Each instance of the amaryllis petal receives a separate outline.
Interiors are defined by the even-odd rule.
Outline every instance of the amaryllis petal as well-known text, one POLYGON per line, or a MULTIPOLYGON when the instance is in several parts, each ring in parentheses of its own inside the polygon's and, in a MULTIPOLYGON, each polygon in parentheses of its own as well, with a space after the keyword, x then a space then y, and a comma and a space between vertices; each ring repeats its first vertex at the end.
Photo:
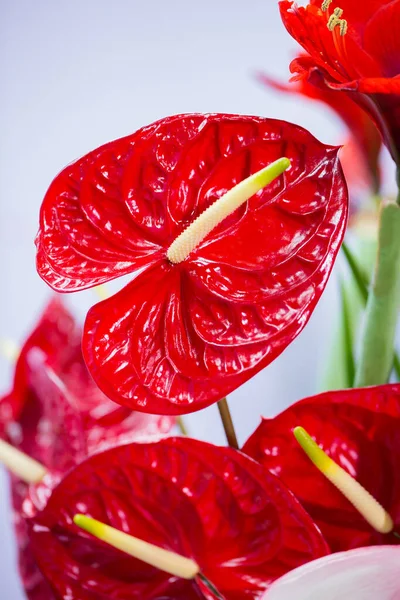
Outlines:
POLYGON ((280 477, 295 494, 320 527, 333 551, 339 551, 366 545, 396 543, 396 537, 381 534, 373 530, 345 498, 312 464, 298 445, 292 433, 295 426, 303 426, 324 450, 342 467, 360 482, 388 511, 396 525, 400 525, 400 479, 397 465, 400 459, 400 385, 388 385, 369 388, 329 392, 300 401, 272 419, 265 419, 245 444, 244 451, 280 477))
POLYGON ((27 510, 30 515, 31 542, 40 568, 60 598, 69 591, 70 600, 94 600, 104 598, 124 600, 167 600, 204 598, 196 582, 179 580, 126 555, 83 533, 73 523, 74 514, 81 512, 142 539, 192 558, 227 600, 257 599, 281 573, 326 553, 325 541, 307 514, 281 482, 259 465, 238 452, 189 439, 169 439, 156 443, 124 445, 93 456, 73 469, 53 490, 45 507, 35 512, 27 503, 27 510))
POLYGON ((328 21, 333 9, 333 5, 322 11, 322 2, 314 0, 305 7, 298 6, 293 0, 281 0, 280 5, 282 19, 286 28, 308 53, 307 57, 293 61, 291 65, 291 71, 296 74, 296 78, 302 78, 322 88, 348 94, 349 98, 359 104, 374 120, 395 160, 400 162, 400 113, 399 109, 400 91, 400 39, 398 35, 398 25, 400 21, 400 0, 373 0, 361 3, 356 0, 345 0, 338 5, 343 11, 341 18, 346 20, 347 25, 343 36, 339 32, 339 27, 328 28, 328 21))
POLYGON ((37 243, 39 249, 38 270, 48 283, 63 291, 79 289, 142 267, 142 273, 115 296, 93 307, 86 320, 83 347, 88 367, 98 385, 112 400, 145 412, 176 414, 197 410, 218 400, 274 360, 305 326, 325 286, 346 226, 347 192, 335 148, 322 145, 305 130, 282 121, 232 115, 185 115, 164 119, 135 134, 94 151, 61 173, 54 181, 44 200, 37 243), (181 264, 171 264, 166 257, 170 244, 197 216, 242 180, 285 155, 291 162, 290 168, 219 224, 181 264), (69 170, 79 170, 79 183, 72 194, 67 185, 69 170), (65 210, 65 197, 74 204, 65 210), (100 262, 108 259, 106 271, 100 262))
POLYGON ((400 568, 400 549, 392 546, 385 546, 378 548, 365 548, 334 554, 309 563, 292 571, 275 582, 262 599, 265 600, 319 600, 337 600, 338 598, 360 600, 398 600, 400 596, 399 572, 400 568))

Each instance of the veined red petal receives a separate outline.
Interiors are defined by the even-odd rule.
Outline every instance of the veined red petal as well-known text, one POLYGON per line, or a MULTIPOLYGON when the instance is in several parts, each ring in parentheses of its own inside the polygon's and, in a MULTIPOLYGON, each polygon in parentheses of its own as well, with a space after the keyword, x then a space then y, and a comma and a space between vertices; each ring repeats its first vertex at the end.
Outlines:
MULTIPOLYGON (((345 229, 347 213, 347 192, 335 148, 324 146, 303 129, 281 121, 225 115, 187 115, 160 121, 142 141, 135 137, 136 165, 133 153, 120 192, 125 199, 128 187, 137 208, 130 204, 130 210, 139 221, 144 215, 139 203, 147 197, 149 180, 144 188, 140 173, 151 166, 164 173, 162 180, 157 174, 152 205, 155 219, 139 225, 158 243, 165 245, 157 261, 147 267, 119 293, 91 309, 86 320, 83 345, 86 362, 93 377, 105 394, 115 401, 140 411, 162 414, 179 414, 200 409, 218 400, 248 379, 278 356, 306 324, 324 288, 345 229), (168 247, 178 234, 207 207, 238 182, 282 156, 290 158, 291 168, 224 221, 179 265, 171 265, 166 257, 168 247)), ((112 220, 110 209, 106 216, 112 220)))
MULTIPOLYGON (((40 320, 22 347, 16 366, 13 389, 6 397, 0 400, 0 416, 1 436, 18 448, 50 469, 63 473, 90 454, 114 445, 143 439, 147 441, 169 432, 174 423, 174 419, 135 412, 117 405, 110 400, 97 388, 88 372, 82 356, 80 328, 59 298, 54 297, 46 308, 40 320)), ((29 600, 53 600, 54 596, 40 572, 32 555, 25 522, 21 516, 22 506, 27 494, 28 485, 11 475, 11 488, 14 526, 18 545, 18 557, 20 576, 29 600)))
POLYGON ((400 44, 397 24, 400 18, 400 0, 372 0, 360 3, 353 0, 346 0, 340 6, 348 26, 346 35, 342 36, 336 30, 330 31, 326 25, 330 12, 323 13, 315 0, 304 8, 289 0, 281 0, 280 5, 282 19, 289 33, 302 45, 308 55, 292 62, 291 69, 299 77, 305 77, 314 84, 313 73, 318 72, 320 76, 316 84, 323 87, 325 84, 329 89, 348 92, 350 97, 362 107, 374 120, 395 161, 399 162, 400 148, 400 115, 399 106, 400 44))
MULTIPOLYGON (((363 30, 366 24, 377 12, 383 6, 393 3, 393 0, 363 0, 363 2, 359 2, 356 0, 341 0, 337 3, 344 11, 343 16, 354 28, 363 30)), ((311 4, 321 9, 322 2, 319 0, 310 0, 310 4, 311 4)), ((326 19, 325 14, 324 17, 326 19)))
POLYGON ((382 66, 383 74, 387 77, 397 77, 400 81, 400 42, 398 33, 400 26, 400 1, 396 0, 385 4, 381 3, 366 27, 363 39, 363 43, 365 50, 377 60, 382 66))
MULTIPOLYGON (((309 99, 320 102, 332 109, 345 124, 349 131, 349 139, 341 150, 340 157, 345 176, 350 188, 354 187, 356 195, 359 189, 367 187, 376 191, 380 188, 380 176, 379 157, 382 145, 381 136, 373 121, 363 109, 355 103, 349 94, 339 94, 334 90, 329 89, 323 80, 320 72, 311 65, 309 73, 307 70, 307 78, 303 77, 296 81, 286 84, 276 80, 263 72, 259 76, 260 82, 273 89, 287 93, 300 95, 309 99)), ((309 61, 308 57, 301 55, 297 60, 297 65, 309 61)))
POLYGON ((396 525, 400 525, 400 478, 398 474, 398 463, 400 459, 400 384, 368 388, 329 392, 300 401, 273 419, 265 419, 245 444, 242 450, 281 478, 295 494, 319 525, 334 552, 367 545, 390 543, 395 543, 395 539, 375 532, 344 497, 312 464, 298 445, 292 433, 295 426, 303 426, 330 456, 361 483, 390 513, 396 525))
POLYGON ((46 506, 30 519, 31 540, 39 566, 60 598, 69 590, 70 600, 96 600, 104 597, 123 600, 200 599, 204 597, 195 581, 178 580, 122 553, 81 532, 72 523, 73 516, 79 511, 142 539, 193 558, 227 600, 258 599, 272 581, 290 569, 326 553, 325 542, 310 518, 282 483, 259 465, 238 452, 189 439, 170 439, 154 444, 124 445, 94 456, 73 469, 53 490, 46 506))

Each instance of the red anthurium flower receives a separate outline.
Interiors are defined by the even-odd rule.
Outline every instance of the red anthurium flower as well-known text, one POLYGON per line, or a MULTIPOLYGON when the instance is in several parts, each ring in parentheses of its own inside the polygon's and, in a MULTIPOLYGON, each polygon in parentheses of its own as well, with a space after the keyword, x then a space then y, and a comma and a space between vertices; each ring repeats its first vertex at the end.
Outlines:
MULTIPOLYGON (((83 513, 136 537, 194 559, 200 566, 204 574, 227 600, 258 599, 272 581, 292 568, 326 553, 327 547, 318 529, 294 497, 281 482, 261 466, 235 450, 184 438, 170 438, 151 444, 135 444, 119 446, 94 455, 74 468, 50 492, 44 507, 35 507, 37 499, 25 506, 30 522, 32 548, 41 570, 52 586, 57 597, 73 600, 93 600, 106 598, 124 600, 193 600, 205 597, 197 581, 178 579, 136 560, 85 534, 72 523, 75 513, 83 513)), ((42 488, 38 497, 43 498, 43 483, 42 488)))
MULTIPOLYGON (((96 386, 86 368, 81 351, 81 331, 70 314, 58 298, 54 298, 46 308, 39 322, 23 346, 16 364, 13 389, 10 394, 0 400, 0 429, 2 437, 48 468, 63 473, 90 454, 110 445, 149 437, 154 434, 167 433, 174 423, 173 418, 146 415, 125 409, 111 402, 96 386)), ((46 584, 37 568, 29 547, 25 522, 21 518, 22 505, 27 493, 27 485, 13 475, 11 486, 16 534, 19 548, 19 564, 21 577, 30 600, 46 600, 46 584)))
POLYGON ((330 0, 313 0, 305 7, 300 7, 291 0, 281 0, 280 7, 283 21, 290 34, 301 44, 308 54, 293 61, 290 70, 300 78, 306 78, 310 82, 321 87, 346 93, 369 113, 375 121, 395 160, 399 162, 400 142, 400 39, 398 34, 400 19, 400 0, 394 0, 345 0, 335 3, 330 0))
POLYGON ((37 241, 39 274, 53 287, 61 291, 77 291, 141 269, 141 273, 116 295, 90 309, 85 325, 83 347, 88 368, 99 386, 112 400, 145 412, 177 414, 198 410, 222 398, 272 361, 303 329, 323 291, 344 232, 347 210, 347 193, 335 148, 322 145, 305 130, 282 121, 231 115, 193 115, 166 118, 127 137, 98 148, 65 169, 53 182, 43 202, 37 241), (291 168, 222 222, 181 264, 170 264, 166 252, 180 233, 217 199, 242 180, 285 155, 291 160, 291 168))
POLYGON ((319 526, 334 552, 368 545, 397 543, 393 535, 383 535, 373 530, 347 500, 312 464, 298 445, 292 433, 295 427, 301 425, 312 435, 325 452, 361 483, 383 506, 390 514, 396 526, 400 526, 400 479, 398 465, 400 458, 400 385, 390 385, 325 393, 298 402, 273 419, 265 419, 245 444, 243 451, 257 460, 281 478, 294 493, 319 526))
POLYGON ((261 82, 270 87, 279 91, 297 94, 313 100, 321 102, 328 106, 342 119, 349 131, 349 139, 342 149, 340 157, 346 181, 357 190, 368 186, 373 192, 378 192, 380 187, 380 176, 379 157, 382 145, 381 138, 374 123, 364 110, 359 107, 351 98, 344 94, 338 94, 326 87, 318 87, 309 83, 305 77, 294 82, 286 84, 277 81, 266 74, 260 74, 259 78, 261 82))

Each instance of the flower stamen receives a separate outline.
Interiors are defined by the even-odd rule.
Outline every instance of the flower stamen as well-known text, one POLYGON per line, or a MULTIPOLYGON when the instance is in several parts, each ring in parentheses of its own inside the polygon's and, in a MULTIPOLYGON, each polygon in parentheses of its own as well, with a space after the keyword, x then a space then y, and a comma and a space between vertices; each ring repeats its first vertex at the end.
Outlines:
POLYGON ((324 13, 325 12, 329 9, 330 4, 334 1, 332 0, 324 0, 322 4, 321 9, 324 13))
POLYGON ((349 501, 354 507, 375 530, 383 534, 387 534, 393 531, 394 525, 393 521, 388 513, 382 506, 366 489, 325 453, 302 427, 296 427, 293 431, 295 438, 309 458, 320 471, 349 501))
POLYGON ((226 218, 242 205, 250 198, 269 184, 285 172, 290 166, 290 160, 284 157, 275 161, 266 167, 242 181, 218 199, 194 220, 173 242, 168 249, 167 253, 167 257, 170 262, 174 264, 178 264, 184 261, 193 250, 203 241, 206 236, 226 218))
POLYGON ((340 30, 340 35, 342 36, 346 35, 348 27, 347 21, 342 18, 343 13, 343 9, 336 7, 333 12, 328 21, 327 28, 333 33, 338 25, 340 30))

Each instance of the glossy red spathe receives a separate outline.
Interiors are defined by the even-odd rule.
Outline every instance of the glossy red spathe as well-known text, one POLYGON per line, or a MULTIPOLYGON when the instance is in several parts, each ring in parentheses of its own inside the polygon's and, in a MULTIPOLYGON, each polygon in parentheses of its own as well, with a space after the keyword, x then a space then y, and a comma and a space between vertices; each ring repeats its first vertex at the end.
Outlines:
POLYGON ((95 600, 105 598, 123 600, 191 600, 205 598, 196 582, 177 579, 126 555, 84 533, 73 524, 73 515, 81 512, 142 539, 193 558, 227 600, 258 599, 271 582, 288 570, 326 553, 327 547, 319 531, 294 497, 280 481, 258 464, 233 449, 219 447, 186 438, 170 438, 157 443, 124 445, 93 456, 73 469, 52 491, 46 505, 35 513, 33 506, 27 504, 27 513, 33 515, 30 520, 31 541, 39 566, 59 597, 74 600, 95 600))
POLYGON ((53 287, 61 291, 77 291, 144 268, 121 292, 91 308, 86 321, 83 345, 86 363, 97 384, 112 400, 142 411, 163 414, 179 414, 198 410, 222 398, 275 359, 306 325, 326 283, 346 227, 347 193, 335 148, 324 146, 303 129, 282 121, 231 115, 194 115, 166 118, 126 138, 104 145, 65 169, 53 182, 42 205, 37 245, 39 274, 53 287), (215 200, 241 180, 284 155, 291 159, 291 168, 222 223, 180 265, 170 265, 165 253, 176 236, 215 200))
POLYGON ((13 445, 51 469, 65 470, 94 451, 98 451, 109 444, 145 439, 169 432, 175 422, 173 418, 135 413, 112 402, 100 391, 89 374, 82 355, 81 342, 82 331, 60 299, 56 297, 49 302, 36 326, 23 345, 16 363, 13 387, 10 393, 0 400, 0 422, 3 437, 13 445), (75 449, 71 439, 81 439, 75 449))
POLYGON ((382 144, 381 137, 378 130, 367 113, 345 94, 339 94, 325 86, 317 86, 310 83, 304 78, 285 84, 278 81, 266 74, 262 73, 258 76, 260 81, 267 86, 280 92, 299 95, 324 104, 334 111, 347 127, 349 136, 341 150, 340 157, 344 173, 351 192, 357 197, 361 191, 369 190, 374 193, 379 193, 381 178, 379 160, 382 144))
POLYGON ((326 12, 321 11, 322 0, 313 0, 305 7, 299 6, 291 0, 281 0, 280 7, 283 21, 288 31, 302 45, 309 55, 295 60, 291 63, 291 70, 297 77, 304 78, 316 85, 347 94, 372 116, 395 160, 399 163, 400 145, 400 38, 398 34, 400 22, 400 0, 342 0, 336 4, 332 4, 326 12), (337 6, 343 9, 342 18, 347 21, 348 27, 346 35, 341 36, 337 26, 332 33, 326 25, 331 13, 337 6))
MULTIPOLYGON (((149 440, 168 432, 174 424, 174 419, 134 412, 113 403, 97 388, 88 372, 83 359, 81 348, 81 329, 59 298, 54 297, 46 307, 39 321, 23 345, 16 365, 12 392, 0 400, 0 436, 51 470, 63 473, 92 453, 114 444, 143 439, 149 440)), ((43 600, 52 599, 53 595, 40 573, 32 556, 25 523, 21 516, 22 507, 29 487, 15 476, 11 476, 11 487, 14 523, 19 553, 19 570, 29 600, 43 600)))
POLYGON ((292 432, 295 426, 302 425, 324 450, 342 467, 354 477, 379 501, 390 514, 398 529, 400 525, 400 473, 398 467, 400 459, 400 384, 324 393, 298 402, 274 418, 264 420, 245 444, 243 450, 281 478, 297 497, 322 530, 333 552, 369 545, 397 543, 393 535, 382 535, 371 528, 363 518, 337 489, 314 466, 297 443, 292 432))

